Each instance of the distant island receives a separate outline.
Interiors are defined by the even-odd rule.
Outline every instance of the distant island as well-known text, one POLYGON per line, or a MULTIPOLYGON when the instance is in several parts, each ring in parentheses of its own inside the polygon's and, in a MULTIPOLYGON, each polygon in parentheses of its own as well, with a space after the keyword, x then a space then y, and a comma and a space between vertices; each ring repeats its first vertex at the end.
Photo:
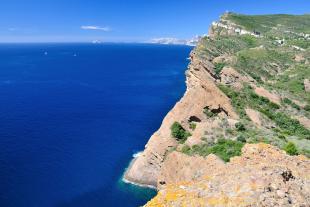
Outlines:
MULTIPOLYGON (((158 195, 147 204, 148 207, 161 206, 309 206, 310 200, 310 68, 310 15, 245 15, 233 13, 225 13, 218 22, 213 22, 207 36, 197 38, 197 45, 190 54, 191 61, 186 72, 186 80, 187 90, 182 98, 165 117, 159 129, 153 134, 142 153, 132 161, 124 176, 124 180, 140 185, 151 186, 159 190, 158 195)), ((156 39, 153 43, 172 44, 188 44, 195 43, 171 39, 156 39)))

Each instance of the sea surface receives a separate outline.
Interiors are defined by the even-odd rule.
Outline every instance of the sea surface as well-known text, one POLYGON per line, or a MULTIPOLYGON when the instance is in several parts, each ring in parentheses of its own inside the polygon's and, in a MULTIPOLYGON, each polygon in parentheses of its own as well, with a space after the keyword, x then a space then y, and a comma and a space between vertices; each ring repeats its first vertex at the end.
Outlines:
POLYGON ((185 72, 191 47, 137 44, 0 44, 0 207, 131 207, 141 206, 155 194, 154 190, 141 188, 121 182, 122 175, 133 155, 142 150, 152 133, 158 129, 163 118, 185 91, 185 72))

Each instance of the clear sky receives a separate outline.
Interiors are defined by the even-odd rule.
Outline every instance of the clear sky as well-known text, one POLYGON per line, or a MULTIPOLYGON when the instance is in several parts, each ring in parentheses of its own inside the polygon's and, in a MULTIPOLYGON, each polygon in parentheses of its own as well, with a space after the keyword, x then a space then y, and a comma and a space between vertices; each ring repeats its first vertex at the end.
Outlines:
POLYGON ((208 28, 211 22, 218 19, 221 14, 226 11, 230 11, 247 14, 267 14, 278 13, 301 14, 310 13, 310 0, 125 0, 12 0, 0 0, 0 42, 81 42, 90 41, 98 39, 103 41, 122 42, 146 41, 153 38, 172 37, 183 39, 187 39, 197 34, 203 34, 208 32, 208 28))

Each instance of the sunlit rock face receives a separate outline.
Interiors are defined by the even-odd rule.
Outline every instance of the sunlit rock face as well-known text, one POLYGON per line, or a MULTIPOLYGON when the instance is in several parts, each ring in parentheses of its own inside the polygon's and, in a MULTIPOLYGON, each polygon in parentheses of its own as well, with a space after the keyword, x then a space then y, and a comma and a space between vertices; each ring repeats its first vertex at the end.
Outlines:
POLYGON ((208 35, 200 39, 197 45, 190 55, 190 62, 186 75, 187 90, 182 98, 165 117, 158 131, 154 133, 146 145, 143 153, 132 162, 125 175, 125 179, 138 184, 151 185, 159 190, 158 196, 148 203, 147 206, 309 206, 309 160, 305 157, 310 157, 310 121, 309 117, 310 105, 310 93, 309 42, 310 15, 245 15, 230 13, 225 13, 219 21, 212 24, 208 35), (180 140, 175 134, 187 135, 185 139, 180 140), (290 156, 280 149, 284 149, 290 155, 300 154, 305 156, 290 156), (270 145, 252 143, 269 143, 270 145))
MULTIPOLYGON (((185 179, 186 171, 195 170, 191 169, 191 165, 175 165, 171 167, 171 171, 182 171, 184 176, 181 176, 179 181, 175 179, 167 177, 166 183, 155 198, 144 206, 148 207, 163 206, 167 207, 196 206, 206 207, 211 206, 291 206, 309 206, 310 200, 310 160, 304 156, 289 156, 284 152, 273 146, 266 144, 246 144, 242 150, 242 156, 232 158, 230 162, 226 164, 221 163, 210 154, 206 159, 191 157, 193 162, 199 160, 201 168, 204 172, 196 179, 185 179)), ((171 158, 176 155, 170 154, 171 158)), ((184 162, 190 161, 185 158, 184 162)))

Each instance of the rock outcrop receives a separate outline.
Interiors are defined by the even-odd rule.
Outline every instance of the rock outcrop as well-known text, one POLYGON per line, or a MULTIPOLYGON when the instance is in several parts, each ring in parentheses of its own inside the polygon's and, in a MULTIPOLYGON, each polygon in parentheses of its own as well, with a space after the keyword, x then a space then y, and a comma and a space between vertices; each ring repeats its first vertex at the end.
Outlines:
POLYGON ((242 156, 232 158, 230 162, 226 164, 222 163, 211 154, 205 159, 197 157, 181 158, 182 164, 173 162, 180 162, 179 155, 173 153, 168 156, 170 172, 162 172, 161 176, 164 176, 166 184, 161 189, 156 197, 146 204, 146 207, 164 206, 167 207, 171 206, 175 207, 182 206, 208 207, 225 206, 235 207, 250 206, 264 206, 268 207, 281 206, 309 206, 310 202, 310 160, 303 156, 290 156, 272 145, 262 144, 246 144, 242 151, 242 156), (201 171, 196 166, 194 171, 200 176, 193 178, 187 174, 196 165, 198 161, 201 171), (172 175, 176 173, 181 175, 179 181, 172 175))
POLYGON ((179 152, 175 151, 168 155, 160 171, 158 179, 158 189, 164 188, 166 185, 175 184, 182 182, 188 182, 200 180, 212 169, 219 169, 224 166, 224 161, 218 157, 212 154, 206 158, 199 156, 189 156, 179 152))
MULTIPOLYGON (((182 124, 187 129, 189 129, 190 118, 194 117, 198 120, 202 121, 207 119, 206 115, 203 113, 204 108, 217 109, 221 108, 225 113, 222 115, 235 119, 239 117, 234 111, 231 105, 229 98, 224 95, 218 88, 215 83, 215 78, 213 71, 214 66, 210 61, 201 59, 193 51, 191 54, 191 62, 186 73, 186 79, 187 89, 183 97, 165 117, 159 130, 152 135, 143 152, 140 156, 133 160, 125 174, 124 178, 128 181, 142 185, 148 185, 156 187, 158 176, 164 160, 169 150, 177 146, 177 142, 171 135, 170 126, 176 121, 182 124)), ((196 134, 196 139, 200 139, 203 134, 196 134)))
POLYGON ((278 104, 280 104, 281 100, 281 99, 277 94, 269 92, 269 91, 262 87, 258 87, 256 88, 255 89, 255 93, 270 100, 272 102, 278 104))

